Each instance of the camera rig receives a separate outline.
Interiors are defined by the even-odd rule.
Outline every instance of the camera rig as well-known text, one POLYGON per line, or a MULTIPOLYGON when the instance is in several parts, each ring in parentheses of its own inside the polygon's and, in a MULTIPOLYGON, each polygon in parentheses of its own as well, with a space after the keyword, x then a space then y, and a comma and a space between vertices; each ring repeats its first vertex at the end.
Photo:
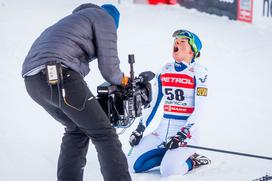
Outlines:
POLYGON ((130 65, 130 75, 129 82, 127 86, 123 87, 119 85, 114 85, 107 82, 103 83, 97 87, 97 99, 110 120, 113 127, 120 128, 126 128, 130 126, 138 116, 139 118, 142 114, 142 110, 149 107, 150 103, 152 100, 152 90, 150 82, 154 77, 155 75, 153 72, 149 71, 142 72, 138 77, 134 77, 134 70, 133 65, 135 62, 134 55, 128 55, 128 61, 130 65))

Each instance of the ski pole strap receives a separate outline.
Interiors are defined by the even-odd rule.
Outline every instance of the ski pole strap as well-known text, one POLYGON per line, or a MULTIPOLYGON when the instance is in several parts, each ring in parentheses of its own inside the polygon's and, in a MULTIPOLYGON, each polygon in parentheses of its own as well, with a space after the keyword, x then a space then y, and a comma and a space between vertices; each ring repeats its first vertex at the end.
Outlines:
POLYGON ((203 147, 191 145, 187 145, 188 148, 192 148, 206 150, 216 152, 218 152, 230 154, 237 155, 250 157, 263 159, 270 160, 272 160, 272 157, 263 156, 250 154, 238 152, 223 150, 213 148, 203 147))

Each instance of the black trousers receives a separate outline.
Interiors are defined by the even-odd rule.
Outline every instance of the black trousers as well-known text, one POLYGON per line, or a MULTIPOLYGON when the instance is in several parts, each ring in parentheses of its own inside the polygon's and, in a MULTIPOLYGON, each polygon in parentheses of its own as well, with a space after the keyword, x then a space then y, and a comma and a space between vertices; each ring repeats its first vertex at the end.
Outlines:
POLYGON ((25 83, 28 94, 52 116, 65 126, 65 132, 62 141, 58 163, 58 181, 83 181, 83 175, 84 167, 86 164, 86 156, 90 139, 95 146, 98 156, 101 172, 105 181, 131 181, 126 158, 122 151, 121 144, 116 133, 115 129, 111 127, 109 120, 96 99, 92 94, 82 76, 78 73, 70 69, 63 69, 63 84, 61 87, 57 85, 49 86, 46 81, 46 75, 42 72, 32 76, 25 77, 25 83), (65 90, 65 99, 62 98, 60 91, 62 86, 65 90))

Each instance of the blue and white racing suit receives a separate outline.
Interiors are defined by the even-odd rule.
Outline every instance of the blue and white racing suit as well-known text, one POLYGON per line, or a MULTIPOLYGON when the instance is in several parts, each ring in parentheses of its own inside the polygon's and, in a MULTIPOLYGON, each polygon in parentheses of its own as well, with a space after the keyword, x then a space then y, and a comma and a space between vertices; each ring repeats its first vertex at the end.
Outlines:
POLYGON ((144 136, 138 145, 134 147, 128 158, 129 167, 130 171, 138 173, 141 172, 146 171, 159 165, 162 176, 177 175, 175 174, 183 175, 192 169, 192 163, 188 158, 193 154, 195 150, 185 147, 181 147, 172 150, 168 150, 162 145, 169 137, 173 136, 184 127, 190 124, 194 124, 190 129, 192 137, 191 139, 186 139, 186 143, 194 145, 198 145, 199 140, 199 136, 197 127, 197 123, 200 119, 201 113, 203 110, 207 95, 207 69, 203 66, 196 62, 190 64, 173 62, 171 63, 167 63, 157 75, 155 85, 153 88, 153 100, 151 106, 144 114, 144 120, 147 127, 151 121, 158 121, 160 120, 153 119, 161 102, 163 103, 163 117, 160 121, 160 123, 156 130, 146 136, 144 136))

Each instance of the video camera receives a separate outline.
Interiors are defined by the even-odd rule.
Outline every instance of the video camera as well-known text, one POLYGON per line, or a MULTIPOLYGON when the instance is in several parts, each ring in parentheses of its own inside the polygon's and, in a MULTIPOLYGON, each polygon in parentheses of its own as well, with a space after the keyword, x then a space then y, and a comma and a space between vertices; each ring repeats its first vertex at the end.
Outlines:
POLYGON ((110 120, 112 126, 119 128, 126 128, 130 126, 138 116, 139 118, 142 114, 142 109, 148 108, 152 99, 152 90, 150 82, 154 77, 155 75, 153 72, 149 71, 142 72, 138 77, 134 77, 133 65, 135 62, 134 55, 128 55, 129 60, 128 61, 130 65, 130 77, 128 85, 124 87, 117 85, 113 85, 107 82, 103 83, 97 87, 97 99, 110 120))

